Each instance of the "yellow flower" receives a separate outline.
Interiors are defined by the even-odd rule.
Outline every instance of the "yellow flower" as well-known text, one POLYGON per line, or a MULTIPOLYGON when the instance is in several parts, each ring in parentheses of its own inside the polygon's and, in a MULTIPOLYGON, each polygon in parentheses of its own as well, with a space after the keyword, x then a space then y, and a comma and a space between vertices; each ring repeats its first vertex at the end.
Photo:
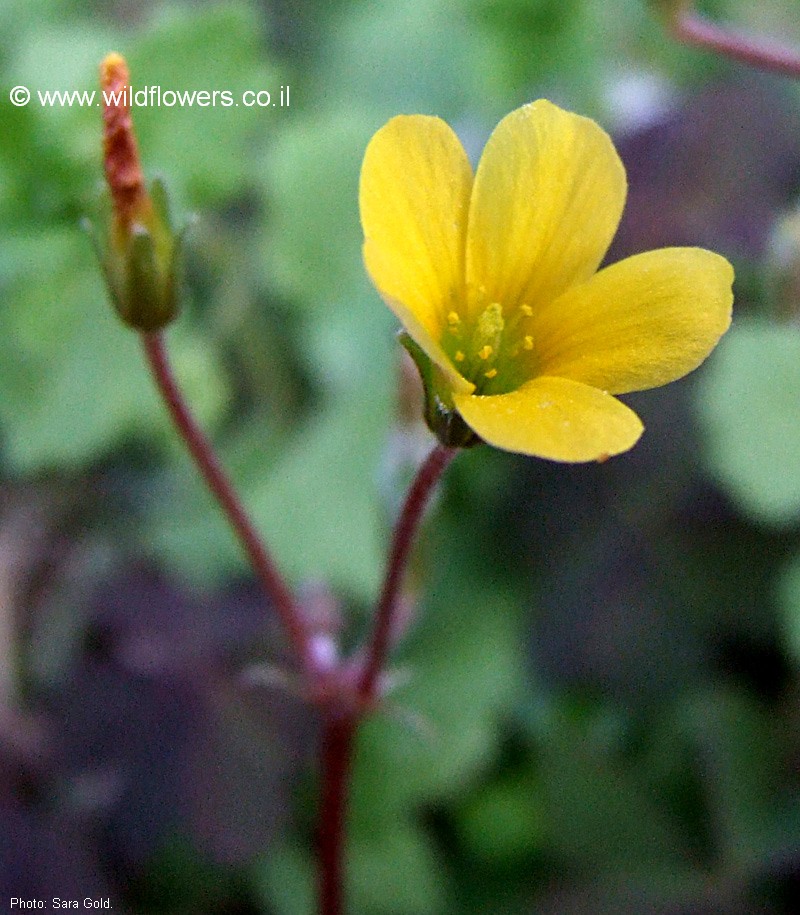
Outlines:
POLYGON ((360 202, 366 268, 376 288, 406 329, 406 342, 425 380, 430 426, 446 444, 467 444, 475 436, 502 449, 568 462, 596 460, 628 450, 644 429, 637 415, 612 395, 663 385, 690 372, 704 360, 731 322, 733 270, 718 254, 696 248, 669 248, 636 255, 597 272, 620 220, 626 194, 626 173, 609 137, 596 123, 540 99, 513 112, 501 121, 486 145, 475 176, 456 134, 439 118, 399 115, 378 131, 367 146, 361 175, 360 202))

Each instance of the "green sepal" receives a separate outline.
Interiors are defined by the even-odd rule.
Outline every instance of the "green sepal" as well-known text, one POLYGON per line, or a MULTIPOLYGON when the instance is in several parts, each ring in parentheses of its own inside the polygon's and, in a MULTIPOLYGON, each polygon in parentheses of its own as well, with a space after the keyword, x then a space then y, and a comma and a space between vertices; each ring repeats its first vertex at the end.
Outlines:
POLYGON ((443 373, 406 331, 400 331, 398 335, 399 341, 409 354, 417 367, 423 385, 424 395, 424 416, 426 424, 442 445, 452 448, 466 448, 482 443, 480 437, 466 424, 453 403, 443 373))
POLYGON ((168 324, 175 318, 178 308, 173 277, 172 251, 166 259, 169 265, 165 271, 161 270, 155 242, 149 230, 137 226, 131 234, 127 262, 127 293, 125 303, 127 311, 120 315, 128 325, 145 332, 155 332, 168 324))
POLYGON ((156 213, 161 223, 171 229, 172 227, 171 209, 168 192, 163 179, 159 177, 155 177, 151 182, 149 190, 150 198, 156 213))
POLYGON ((190 223, 185 224, 177 234, 172 225, 168 196, 163 182, 156 178, 149 188, 153 216, 146 225, 141 222, 134 223, 127 232, 122 232, 117 224, 109 192, 105 188, 99 196, 96 223, 84 220, 100 263, 113 306, 124 323, 134 329, 147 333, 158 331, 173 321, 178 314, 180 301, 180 270, 186 232, 190 223))

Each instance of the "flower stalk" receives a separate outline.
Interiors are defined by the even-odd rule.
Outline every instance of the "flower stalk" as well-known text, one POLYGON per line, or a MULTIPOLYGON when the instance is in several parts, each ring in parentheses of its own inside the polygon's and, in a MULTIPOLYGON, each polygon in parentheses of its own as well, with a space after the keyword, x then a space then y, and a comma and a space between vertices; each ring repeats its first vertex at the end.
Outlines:
POLYGON ((351 767, 355 737, 359 724, 358 716, 345 713, 327 715, 323 724, 321 758, 321 782, 318 839, 318 875, 319 915, 343 915, 345 908, 346 841, 346 823, 348 790, 351 779, 351 767))
POLYGON ((416 541, 422 517, 438 482, 458 450, 441 445, 436 445, 422 464, 410 488, 393 533, 383 584, 375 615, 375 622, 358 686, 358 691, 362 704, 368 705, 374 701, 379 685, 380 674, 384 668, 391 647, 392 635, 395 629, 403 579, 413 545, 416 541))
POLYGON ((723 27, 693 12, 689 3, 681 3, 667 20, 668 26, 674 37, 681 42, 709 50, 758 69, 794 78, 800 78, 800 51, 763 39, 759 40, 723 27))
POLYGON ((381 675, 386 667, 396 629, 403 580, 425 511, 444 472, 456 454, 456 449, 437 444, 422 463, 410 487, 393 532, 381 591, 374 617, 374 627, 366 649, 363 664, 355 689, 355 702, 341 707, 333 707, 324 714, 322 742, 320 804, 318 838, 319 882, 319 915, 340 915, 344 912, 346 828, 347 799, 355 740, 361 722, 380 699, 381 675))
POLYGON ((177 316, 179 295, 176 266, 184 233, 173 233, 164 186, 156 181, 148 192, 140 161, 129 105, 130 74, 124 57, 111 52, 100 65, 100 81, 103 92, 103 158, 107 187, 103 219, 92 235, 113 303, 123 322, 140 332, 145 356, 156 386, 178 433, 195 462, 209 490, 222 509, 283 626, 291 650, 302 673, 310 680, 317 674, 319 665, 307 623, 299 606, 264 545, 220 463, 212 445, 195 420, 174 377, 161 330, 177 316))
POLYGON ((320 817, 318 835, 319 906, 321 915, 343 915, 345 903, 345 852, 347 802, 355 737, 360 723, 381 699, 382 675, 389 658, 400 611, 402 582, 425 510, 436 485, 457 450, 447 444, 438 444, 423 462, 409 490, 392 536, 382 589, 376 607, 374 628, 364 650, 352 659, 340 659, 337 645, 320 642, 320 635, 280 573, 223 468, 210 441, 196 421, 174 376, 162 330, 177 316, 179 300, 176 266, 184 234, 173 232, 164 187, 155 181, 148 190, 140 162, 128 101, 129 73, 125 59, 112 53, 101 64, 100 77, 104 95, 104 168, 107 184, 101 221, 91 231, 114 307, 125 324, 139 332, 147 365, 178 435, 186 447, 209 490, 226 517, 282 625, 308 701, 316 706, 322 717, 320 817))
POLYGON ((179 436, 186 446, 212 495, 221 507, 284 628, 290 646, 301 670, 313 675, 315 664, 306 623, 292 593, 282 577, 242 505, 237 493, 221 466, 212 445, 195 420, 184 399, 173 374, 161 333, 142 334, 144 352, 154 380, 179 436))

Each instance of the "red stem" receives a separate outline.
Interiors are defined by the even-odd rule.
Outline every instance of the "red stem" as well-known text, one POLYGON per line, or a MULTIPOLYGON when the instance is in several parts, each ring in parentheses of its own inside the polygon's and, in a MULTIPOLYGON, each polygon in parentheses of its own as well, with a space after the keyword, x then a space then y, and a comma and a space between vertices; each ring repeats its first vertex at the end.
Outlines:
POLYGON ((340 915, 344 912, 345 878, 345 851, 347 798, 354 737, 359 724, 357 714, 349 713, 338 715, 334 712, 327 717, 323 726, 322 743, 322 768, 321 777, 322 787, 320 805, 318 846, 319 876, 319 915, 340 915))
POLYGON ((221 466, 212 445, 192 416, 173 375, 162 335, 158 333, 143 333, 142 340, 147 360, 156 384, 178 432, 189 451, 212 494, 223 510, 265 591, 273 604, 302 670, 310 671, 313 664, 308 633, 299 609, 291 592, 281 576, 244 509, 236 492, 221 466))
POLYGON ((673 22, 672 29, 675 37, 683 42, 703 47, 757 68, 796 78, 800 77, 800 53, 791 49, 752 39, 744 35, 729 31, 708 20, 691 13, 683 13, 673 22))
POLYGON ((341 915, 344 911, 344 857, 346 834, 347 797, 354 740, 361 720, 374 699, 380 675, 390 650, 402 580, 423 514, 438 481, 457 451, 437 444, 422 464, 407 494, 403 508, 394 530, 382 590, 376 612, 374 630, 367 650, 365 665, 356 688, 358 702, 355 707, 342 709, 333 708, 327 713, 323 728, 320 817, 318 841, 319 879, 319 915, 341 915))
POLYGON ((395 624, 402 580, 423 514, 438 481, 456 453, 456 449, 437 444, 421 466, 409 490, 400 516, 394 530, 381 594, 377 607, 373 632, 367 651, 365 663, 358 686, 358 694, 365 706, 374 698, 379 677, 388 656, 395 624))
MULTIPOLYGON (((322 739, 320 822, 318 839, 320 915, 343 915, 347 798, 354 739, 362 716, 374 698, 379 678, 390 650, 402 580, 422 517, 438 480, 456 453, 455 449, 437 445, 422 464, 410 488, 393 534, 383 586, 376 612, 375 627, 367 651, 365 664, 357 686, 358 704, 350 708, 331 707, 325 711, 322 739)), ((285 628, 289 640, 305 672, 315 672, 316 667, 308 632, 295 600, 267 552, 222 468, 210 443, 191 415, 174 378, 161 333, 142 334, 144 350, 155 381, 178 432, 196 463, 210 490, 224 511, 285 628)))

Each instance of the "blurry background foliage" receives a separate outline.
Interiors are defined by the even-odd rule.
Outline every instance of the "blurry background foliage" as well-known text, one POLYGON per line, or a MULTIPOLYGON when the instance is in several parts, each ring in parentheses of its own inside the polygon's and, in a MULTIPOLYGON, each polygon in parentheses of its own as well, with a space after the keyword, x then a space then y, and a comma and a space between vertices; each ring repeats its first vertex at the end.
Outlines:
MULTIPOLYGON (((310 913, 313 729, 302 706, 276 691, 245 689, 239 675, 249 661, 273 657, 276 633, 229 534, 172 437, 132 336, 114 321, 80 218, 91 210, 101 176, 99 111, 87 108, 12 107, 7 89, 92 89, 101 56, 115 48, 129 58, 134 88, 291 90, 290 108, 136 108, 135 119, 146 168, 166 176, 177 213, 199 215, 190 235, 184 314, 167 335, 181 379, 281 563, 295 583, 328 580, 357 620, 374 598, 391 514, 422 442, 416 428, 398 428, 396 323, 370 287, 361 267, 356 183, 363 150, 375 129, 397 112, 437 113, 455 126, 475 160, 491 128, 512 108, 540 95, 598 119, 614 133, 630 175, 629 205, 611 258, 662 245, 699 244, 726 254, 737 266, 736 323, 706 367, 685 382, 630 398, 648 427, 635 451, 601 466, 562 467, 478 449, 459 458, 448 478, 415 573, 424 612, 403 653, 409 679, 392 714, 369 722, 360 745, 352 817, 352 911, 365 915, 448 915, 452 913, 788 912, 800 882, 800 714, 800 231, 791 217, 800 181, 800 88, 669 42, 644 0, 375 0, 155 3, 6 0, 0 7, 0 609, 4 613, 0 689, 0 891, 29 898, 111 894, 120 912, 310 913)), ((700 9, 750 30, 800 42, 800 7, 788 0, 718 0, 700 9)))

